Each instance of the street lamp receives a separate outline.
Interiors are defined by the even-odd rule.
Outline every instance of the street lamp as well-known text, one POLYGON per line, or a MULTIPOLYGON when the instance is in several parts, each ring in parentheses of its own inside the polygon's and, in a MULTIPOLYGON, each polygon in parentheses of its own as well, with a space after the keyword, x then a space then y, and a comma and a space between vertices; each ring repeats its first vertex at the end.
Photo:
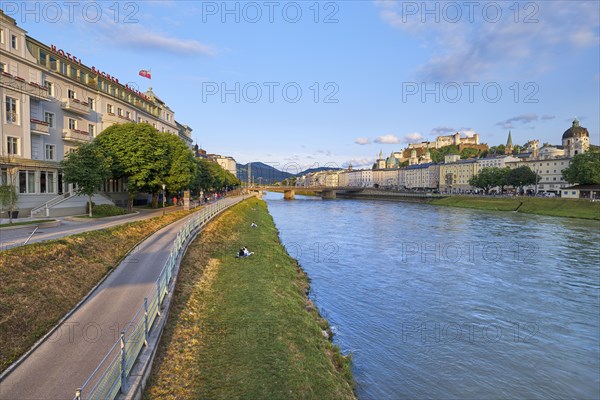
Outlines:
POLYGON ((165 210, 166 204, 166 191, 165 193, 166 188, 166 184, 162 184, 163 194, 163 216, 165 215, 166 209, 165 210))

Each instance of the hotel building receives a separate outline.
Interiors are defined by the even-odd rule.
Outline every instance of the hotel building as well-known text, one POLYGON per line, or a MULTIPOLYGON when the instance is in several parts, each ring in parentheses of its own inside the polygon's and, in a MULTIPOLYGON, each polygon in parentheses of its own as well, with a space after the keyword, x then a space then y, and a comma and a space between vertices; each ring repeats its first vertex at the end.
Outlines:
MULTIPOLYGON (((66 154, 74 150, 78 144, 90 142, 105 129, 114 124, 127 122, 148 123, 160 131, 178 135, 191 149, 192 143, 191 128, 175 121, 174 112, 150 89, 144 93, 126 84, 121 83, 117 78, 94 67, 85 66, 81 59, 53 45, 48 46, 30 37, 9 17, 0 10, 0 100, 2 104, 0 111, 0 184, 13 183, 19 192, 19 204, 20 216, 26 216, 50 204, 65 201, 73 189, 63 181, 59 164, 66 154)), ((105 195, 98 198, 119 203, 125 199, 125 182, 109 180, 102 189, 105 195)))

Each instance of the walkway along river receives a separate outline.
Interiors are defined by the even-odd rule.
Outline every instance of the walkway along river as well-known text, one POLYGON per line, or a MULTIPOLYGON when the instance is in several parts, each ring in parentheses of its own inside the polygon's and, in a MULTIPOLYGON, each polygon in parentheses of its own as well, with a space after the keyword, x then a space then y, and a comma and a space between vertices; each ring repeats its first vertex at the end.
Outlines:
POLYGON ((532 399, 567 398, 600 398, 600 304, 600 230, 599 222, 510 213, 439 207, 423 204, 360 200, 323 201, 318 198, 298 196, 296 201, 284 201, 281 193, 269 193, 265 198, 290 255, 298 259, 311 280, 311 297, 336 331, 334 341, 346 352, 353 353, 353 370, 357 383, 357 393, 360 399, 445 398, 469 399, 522 398, 532 399))

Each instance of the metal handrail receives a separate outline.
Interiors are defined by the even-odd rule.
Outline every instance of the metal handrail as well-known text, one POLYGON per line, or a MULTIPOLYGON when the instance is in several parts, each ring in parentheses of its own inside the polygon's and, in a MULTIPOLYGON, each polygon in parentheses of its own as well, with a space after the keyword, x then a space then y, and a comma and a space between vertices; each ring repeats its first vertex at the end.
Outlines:
POLYGON ((76 390, 74 400, 91 399, 98 399, 113 400, 119 392, 126 393, 126 381, 140 353, 147 344, 147 339, 156 317, 160 315, 160 308, 172 282, 173 272, 176 264, 176 260, 180 255, 182 247, 196 229, 204 224, 221 211, 251 196, 247 195, 227 202, 220 201, 213 203, 202 209, 195 215, 191 217, 179 231, 173 242, 172 250, 159 274, 155 285, 149 292, 143 303, 138 309, 129 323, 128 328, 124 331, 92 373, 80 388, 76 390), (94 378, 105 362, 115 351, 120 344, 120 353, 115 355, 96 381, 94 378), (91 389, 87 389, 91 383, 95 383, 91 389), (140 333, 143 327, 144 334, 140 333))

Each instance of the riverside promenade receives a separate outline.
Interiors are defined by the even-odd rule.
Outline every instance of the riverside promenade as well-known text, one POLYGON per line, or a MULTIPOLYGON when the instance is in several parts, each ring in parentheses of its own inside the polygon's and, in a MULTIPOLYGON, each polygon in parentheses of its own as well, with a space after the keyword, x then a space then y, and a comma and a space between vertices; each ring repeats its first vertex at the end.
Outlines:
MULTIPOLYGON (((196 214, 194 213, 158 231, 142 243, 94 290, 84 303, 59 325, 54 333, 44 341, 7 375, 0 381, 0 400, 24 400, 31 399, 42 400, 73 399, 76 389, 82 385, 117 341, 121 332, 127 329, 130 322, 150 291, 155 285, 160 272, 169 256, 173 245, 173 241, 182 227, 196 214)), ((242 200, 242 197, 220 199, 223 205, 232 205, 242 200)))
MULTIPOLYGON (((40 228, 31 236, 35 229, 35 226, 29 225, 16 226, 10 229, 0 228, 0 251, 23 245, 31 235, 28 244, 50 240, 94 230, 99 230, 123 224, 157 217, 163 214, 162 209, 157 210, 153 209, 133 208, 137 213, 114 217, 73 221, 68 217, 53 218, 60 221, 60 225, 55 227, 46 227, 40 228)), ((165 209, 167 214, 173 212, 179 211, 184 208, 180 206, 174 207, 172 206, 165 209)), ((8 223, 8 219, 0 219, 0 223, 8 223)), ((19 219, 14 222, 27 221, 31 219, 19 219)))

